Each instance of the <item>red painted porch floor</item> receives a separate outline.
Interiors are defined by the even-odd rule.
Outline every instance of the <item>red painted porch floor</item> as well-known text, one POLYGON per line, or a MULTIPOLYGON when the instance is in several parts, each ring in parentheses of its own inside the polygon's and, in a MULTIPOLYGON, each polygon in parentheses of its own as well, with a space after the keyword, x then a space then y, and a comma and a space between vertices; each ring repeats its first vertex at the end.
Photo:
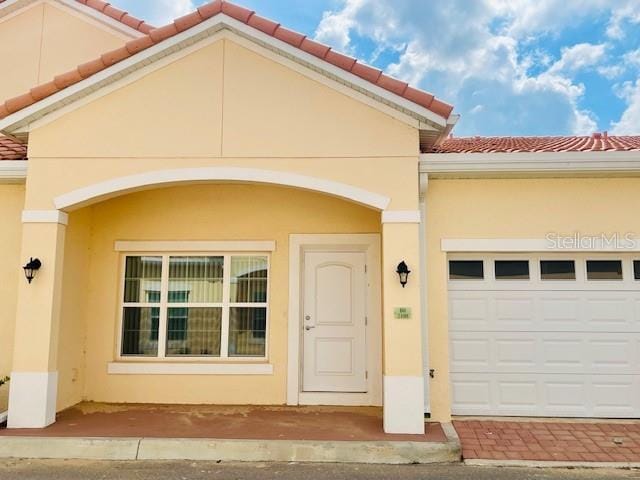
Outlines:
POLYGON ((578 462, 640 462, 640 421, 603 422, 551 421, 515 421, 455 420, 453 424, 460 438, 464 459, 503 460, 520 460, 578 462))
POLYGON ((56 424, 43 429, 0 429, 0 436, 90 437, 204 438, 233 439, 346 441, 388 441, 447 442, 446 437, 439 423, 426 423, 426 435, 389 435, 382 431, 382 409, 373 407, 327 407, 241 406, 116 404, 82 403, 58 413, 56 424))

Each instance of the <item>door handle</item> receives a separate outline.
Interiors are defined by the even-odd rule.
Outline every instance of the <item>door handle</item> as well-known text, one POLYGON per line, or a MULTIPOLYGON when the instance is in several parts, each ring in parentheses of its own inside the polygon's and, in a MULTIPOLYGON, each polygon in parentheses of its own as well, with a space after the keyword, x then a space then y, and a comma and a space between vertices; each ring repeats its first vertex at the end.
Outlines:
POLYGON ((306 327, 305 325, 305 330, 308 331, 316 327, 314 326, 307 325, 306 327))

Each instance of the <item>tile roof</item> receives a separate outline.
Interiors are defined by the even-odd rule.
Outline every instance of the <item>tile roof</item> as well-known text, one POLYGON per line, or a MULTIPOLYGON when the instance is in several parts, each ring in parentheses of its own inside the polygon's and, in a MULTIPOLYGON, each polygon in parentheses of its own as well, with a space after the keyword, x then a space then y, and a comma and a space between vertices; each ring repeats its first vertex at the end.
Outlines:
POLYGON ((457 138, 449 137, 439 145, 434 147, 430 153, 498 153, 521 152, 587 152, 610 151, 640 151, 640 136, 611 136, 606 133, 596 133, 590 136, 556 136, 534 137, 463 137, 457 138))
MULTIPOLYGON (((195 12, 182 17, 167 25, 150 31, 149 35, 130 41, 123 47, 106 53, 96 60, 81 65, 74 70, 55 77, 54 80, 36 87, 26 94, 7 100, 4 105, 0 104, 0 119, 5 117, 50 96, 140 52, 195 26, 218 14, 223 13, 253 28, 302 50, 380 87, 419 105, 440 116, 448 119, 454 107, 435 98, 432 94, 413 88, 406 83, 388 76, 381 71, 335 51, 329 47, 314 41, 301 34, 285 28, 279 24, 255 14, 255 12, 223 0, 217 0, 199 7, 195 12)), ((89 5, 97 5, 103 3, 98 0, 76 0, 89 5)))
POLYGON ((7 160, 27 160, 27 145, 19 143, 9 138, 0 135, 0 161, 7 160))
MULTIPOLYGON (((85 5, 104 14, 109 17, 130 27, 144 34, 148 34, 156 27, 154 27, 122 10, 115 7, 108 3, 101 0, 73 0, 79 3, 85 5)), ((0 0, 0 6, 5 0, 0 0)))

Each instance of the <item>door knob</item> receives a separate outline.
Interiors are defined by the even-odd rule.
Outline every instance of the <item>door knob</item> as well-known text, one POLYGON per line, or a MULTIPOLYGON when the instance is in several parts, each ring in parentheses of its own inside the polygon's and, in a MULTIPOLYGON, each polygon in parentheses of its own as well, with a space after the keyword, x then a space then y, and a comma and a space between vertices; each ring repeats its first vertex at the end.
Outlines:
POLYGON ((314 326, 305 326, 305 330, 309 331, 310 330, 316 327, 314 326))

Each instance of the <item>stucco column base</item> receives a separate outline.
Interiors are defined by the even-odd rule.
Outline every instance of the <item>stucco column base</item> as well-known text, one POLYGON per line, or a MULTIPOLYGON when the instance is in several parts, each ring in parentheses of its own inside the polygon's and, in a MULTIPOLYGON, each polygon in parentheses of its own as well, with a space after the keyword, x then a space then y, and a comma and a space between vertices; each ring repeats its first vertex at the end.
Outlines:
POLYGON ((384 433, 399 434, 425 434, 424 409, 424 380, 422 376, 384 376, 384 433))
POLYGON ((58 372, 32 373, 24 373, 14 372, 11 376, 9 399, 9 408, 7 424, 7 428, 43 428, 55 422, 58 372))

